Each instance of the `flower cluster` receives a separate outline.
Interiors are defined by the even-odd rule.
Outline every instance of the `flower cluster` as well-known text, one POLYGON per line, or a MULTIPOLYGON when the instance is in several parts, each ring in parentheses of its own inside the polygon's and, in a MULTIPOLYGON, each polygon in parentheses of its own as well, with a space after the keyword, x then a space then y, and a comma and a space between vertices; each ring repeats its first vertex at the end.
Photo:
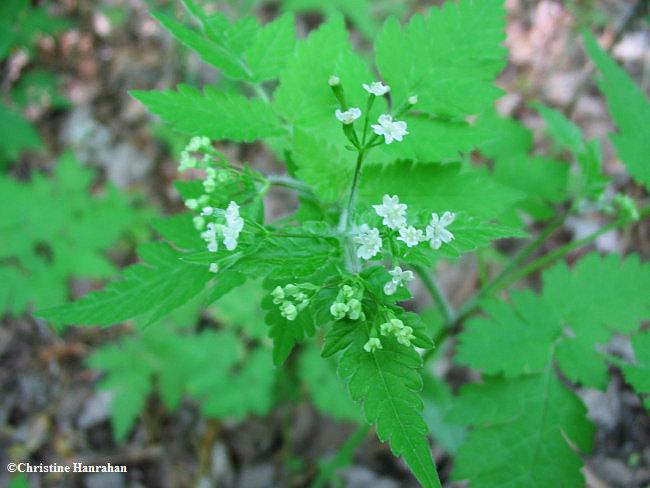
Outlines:
POLYGON ((365 315, 362 309, 361 301, 363 297, 363 290, 346 284, 340 287, 339 292, 335 301, 330 308, 330 312, 335 319, 336 320, 340 320, 346 317, 352 320, 365 320, 365 315))
POLYGON ((198 160, 189 154, 192 152, 202 151, 212 149, 209 137, 205 137, 193 136, 182 152, 179 167, 179 171, 184 171, 188 169, 195 168, 198 166, 198 160))
MULTIPOLYGON (((376 135, 383 136, 386 144, 390 144, 394 141, 402 141, 404 135, 410 134, 407 130, 407 123, 403 121, 394 121, 390 114, 381 114, 378 119, 378 123, 371 126, 376 135)), ((363 114, 358 107, 353 107, 343 111, 337 108, 335 112, 335 117, 345 125, 350 125, 363 114)), ((386 85, 376 80, 369 85, 364 83, 362 86, 371 96, 368 108, 370 108, 375 97, 382 96, 390 91, 390 86, 386 85)), ((340 103, 342 108, 346 108, 345 97, 338 77, 331 75, 328 81, 340 103)), ((417 94, 408 98, 408 102, 411 106, 417 103, 417 94)), ((346 133, 351 140, 356 143, 356 135, 346 133)), ((351 129, 346 128, 346 130, 351 131, 351 129)))
MULTIPOLYGON (((424 241, 429 241, 431 248, 438 250, 443 243, 448 243, 455 238, 447 228, 455 219, 455 213, 447 211, 440 217, 436 212, 432 213, 431 221, 424 231, 411 225, 407 225, 406 216, 407 205, 400 203, 397 195, 390 196, 386 194, 382 200, 382 204, 373 206, 377 215, 383 218, 382 224, 389 228, 398 231, 399 235, 396 239, 402 241, 409 247, 413 247, 424 241)), ((355 237, 355 242, 364 244, 368 240, 363 230, 359 237, 355 237)), ((369 259, 363 256, 370 254, 367 244, 366 248, 358 250, 357 255, 364 259, 369 259)), ((381 239, 378 232, 375 241, 379 240, 379 249, 369 257, 374 256, 381 247, 381 239)))
POLYGON ((413 334, 413 330, 410 326, 406 326, 401 320, 392 317, 388 322, 381 324, 380 329, 381 336, 394 335, 398 342, 408 347, 411 345, 411 341, 416 338, 413 334))
POLYGON ((292 322, 296 318, 298 313, 306 308, 309 304, 309 299, 307 295, 303 290, 300 285, 288 284, 284 287, 278 286, 271 292, 274 304, 279 305, 281 316, 292 322))
POLYGON ((195 226, 205 223, 204 217, 225 217, 225 225, 216 221, 210 222, 205 226, 206 230, 201 233, 201 237, 206 241, 208 251, 213 252, 218 252, 218 239, 223 237, 223 243, 230 252, 237 247, 237 240, 245 222, 239 215, 239 206, 232 200, 225 211, 224 210, 207 206, 203 208, 199 218, 200 220, 195 219, 195 226))
POLYGON ((389 296, 394 294, 397 290, 398 287, 403 286, 407 282, 413 281, 415 279, 412 271, 408 270, 402 271, 401 267, 397 266, 392 270, 388 272, 393 278, 385 284, 383 289, 385 294, 389 296))

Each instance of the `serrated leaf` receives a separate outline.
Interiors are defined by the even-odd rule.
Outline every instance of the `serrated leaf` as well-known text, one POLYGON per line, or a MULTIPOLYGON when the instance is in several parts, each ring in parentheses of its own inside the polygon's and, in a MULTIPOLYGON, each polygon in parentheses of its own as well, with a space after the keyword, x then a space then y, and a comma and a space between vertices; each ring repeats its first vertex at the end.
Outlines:
POLYGON ((37 315, 69 323, 98 324, 108 325, 137 317, 143 315, 146 324, 152 323, 184 304, 198 294, 212 276, 207 267, 188 264, 180 260, 182 254, 163 243, 156 242, 140 245, 138 251, 145 264, 140 264, 129 267, 123 272, 124 280, 109 283, 104 291, 91 293, 84 298, 73 303, 38 311, 37 315))
POLYGON ((554 344, 561 334, 561 327, 558 318, 549 313, 550 308, 544 299, 531 292, 513 293, 513 305, 495 299, 482 302, 481 306, 490 317, 475 317, 466 323, 464 332, 460 335, 456 360, 461 364, 467 364, 488 374, 502 373, 507 377, 514 377, 527 373, 537 372, 548 366, 554 355, 554 344))
POLYGON ((173 244, 178 248, 188 251, 193 250, 201 250, 205 248, 205 242, 200 236, 200 232, 196 230, 193 224, 193 216, 189 212, 165 218, 157 217, 152 220, 152 224, 156 231, 166 240, 173 244))
POLYGON ((294 18, 292 13, 288 13, 267 24, 263 28, 259 29, 255 38, 245 52, 246 61, 252 74, 249 79, 258 82, 277 78, 285 66, 288 56, 293 53, 295 38, 294 18))
POLYGON ((188 389, 201 403, 201 411, 206 417, 240 419, 251 413, 266 414, 273 404, 274 398, 272 390, 275 376, 271 364, 270 350, 265 347, 259 347, 245 353, 241 340, 230 331, 216 332, 197 337, 201 342, 195 350, 198 358, 197 368, 188 380, 188 389), (229 394, 223 394, 227 388, 229 394))
POLYGON ((180 41, 198 53, 204 61, 222 70, 227 76, 237 79, 250 77, 250 71, 237 54, 224 45, 205 38, 200 34, 188 28, 168 17, 159 13, 151 13, 157 20, 180 41))
POLYGON ((513 304, 507 304, 493 299, 483 303, 490 318, 479 317, 469 321, 465 331, 460 334, 458 361, 491 374, 502 373, 510 377, 542 370, 554 359, 568 379, 590 387, 604 388, 608 378, 606 366, 594 347, 598 344, 607 344, 614 332, 629 333, 637 329, 641 321, 650 318, 650 301, 645 291, 650 284, 650 270, 647 264, 641 265, 636 256, 631 256, 622 262, 616 254, 602 259, 596 254, 591 254, 579 261, 572 272, 562 262, 542 274, 544 285, 541 295, 513 293, 513 304))
POLYGON ((377 423, 377 435, 383 441, 390 439, 391 450, 397 456, 402 455, 409 466, 422 485, 427 488, 441 486, 426 437, 428 429, 420 413, 423 407, 422 402, 417 393, 423 386, 418 370, 422 365, 422 359, 414 349, 401 346, 392 336, 381 337, 383 349, 378 349, 371 353, 364 351, 363 345, 367 339, 367 334, 358 327, 353 334, 355 339, 342 356, 339 365, 339 375, 345 379, 349 379, 349 391, 354 401, 363 400, 363 411, 369 423, 377 423))
POLYGON ((472 171, 461 171, 461 164, 419 164, 408 161, 396 161, 395 163, 382 167, 370 164, 364 166, 360 175, 359 196, 371 205, 381 202, 383 195, 399 195, 400 201, 406 203, 417 211, 425 211, 441 213, 448 210, 454 212, 465 212, 468 216, 486 220, 495 218, 506 208, 524 196, 521 192, 504 186, 496 182, 486 172, 472 171))
POLYGON ((594 375, 589 372, 604 371, 600 358, 594 349, 594 344, 607 344, 614 332, 627 333, 635 331, 639 326, 639 322, 650 318, 650 301, 646 292, 650 285, 650 264, 641 264, 637 256, 629 256, 623 262, 617 254, 610 255, 602 259, 595 252, 580 260, 572 272, 562 262, 543 274, 544 283, 543 296, 546 302, 550 304, 574 337, 573 341, 578 341, 573 347, 573 354, 564 354, 557 358, 561 368, 569 378, 589 386, 604 387, 606 377, 601 374, 594 375), (574 370, 575 358, 579 358, 582 367, 574 370), (583 345, 582 354, 575 356, 579 345, 583 345))
POLYGON ((640 183, 645 185, 646 189, 650 190, 650 164, 648 158, 650 154, 650 139, 647 134, 650 126, 650 104, 645 96, 625 71, 618 66, 600 47, 592 34, 583 29, 583 37, 587 51, 603 76, 599 83, 600 88, 606 96, 608 109, 620 132, 609 136, 620 158, 626 166, 631 175, 640 183))
POLYGON ((545 373, 525 376, 515 379, 490 378, 482 385, 475 384, 464 386, 461 390, 461 397, 448 417, 452 421, 473 426, 466 443, 459 448, 452 477, 457 480, 469 480, 471 487, 492 488, 546 488, 551 486, 571 488, 584 485, 584 477, 580 471, 582 460, 579 454, 574 451, 573 445, 583 452, 590 452, 595 427, 586 417, 586 409, 580 400, 560 382, 549 367, 545 373))
MULTIPOLYGON (((343 134, 340 122, 334 117, 335 109, 340 107, 328 83, 329 76, 333 74, 339 77, 346 92, 348 104, 354 107, 366 107, 367 94, 361 85, 373 80, 374 76, 365 63, 354 54, 343 19, 340 15, 335 15, 316 30, 311 32, 309 38, 298 42, 294 54, 287 60, 287 67, 280 77, 280 83, 274 95, 274 105, 278 113, 294 125, 310 131, 329 142, 341 147, 348 143, 343 134)), ((386 106, 385 101, 379 99, 375 102, 377 117, 386 106)))
POLYGON ((420 114, 421 115, 407 115, 399 119, 407 123, 409 133, 400 144, 386 144, 381 146, 382 151, 393 158, 402 158, 411 159, 421 162, 434 162, 457 161, 460 157, 459 153, 472 151, 486 136, 484 131, 464 121, 452 121, 420 114))
POLYGON ((487 0, 475 1, 463 0, 457 3, 447 2, 442 9, 432 8, 427 19, 419 15, 414 16, 403 30, 394 18, 389 19, 375 42, 376 60, 383 77, 391 87, 391 96, 396 107, 404 103, 409 96, 417 94, 419 98, 417 109, 441 116, 455 116, 479 113, 500 95, 501 91, 492 85, 496 75, 505 65, 505 49, 500 45, 504 42, 505 13, 502 0, 487 0))
POLYGON ((337 146, 330 144, 316 135, 302 130, 294 131, 292 160, 296 167, 296 173, 299 178, 313 186, 316 194, 326 201, 338 201, 345 193, 347 189, 349 193, 353 172, 354 174, 356 154, 349 151, 341 151, 337 146))
POLYGON ((216 140, 228 139, 240 142, 244 142, 282 135, 284 131, 270 105, 261 99, 248 99, 242 95, 234 92, 224 93, 206 85, 203 93, 196 89, 187 85, 179 85, 176 92, 172 90, 158 91, 131 91, 130 94, 145 105, 151 113, 158 114, 163 120, 172 124, 179 130, 194 134, 203 135, 216 140))

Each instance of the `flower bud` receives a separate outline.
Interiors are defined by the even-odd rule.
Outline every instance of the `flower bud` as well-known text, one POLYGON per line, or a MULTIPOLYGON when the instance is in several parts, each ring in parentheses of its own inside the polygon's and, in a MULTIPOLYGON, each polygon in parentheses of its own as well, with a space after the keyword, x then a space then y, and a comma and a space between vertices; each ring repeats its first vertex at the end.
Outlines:
POLYGON ((328 83, 331 87, 338 86, 340 83, 340 78, 334 75, 330 75, 329 80, 328 78, 328 83))

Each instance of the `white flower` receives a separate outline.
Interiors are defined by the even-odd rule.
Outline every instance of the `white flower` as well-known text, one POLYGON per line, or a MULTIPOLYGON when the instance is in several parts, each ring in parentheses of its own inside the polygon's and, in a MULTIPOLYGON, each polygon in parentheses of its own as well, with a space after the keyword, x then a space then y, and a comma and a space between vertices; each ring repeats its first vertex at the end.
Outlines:
POLYGON ((398 196, 395 195, 391 197, 386 194, 383 197, 381 205, 372 205, 378 215, 383 218, 383 224, 393 229, 397 229, 402 227, 406 224, 406 220, 404 216, 406 212, 407 206, 406 204, 400 204, 398 196))
POLYGON ((208 245, 207 247, 210 252, 217 252, 218 248, 217 237, 218 228, 219 226, 215 223, 212 222, 207 224, 207 230, 201 234, 204 238, 208 245))
POLYGON ((213 207, 207 206, 202 209, 201 216, 209 216, 213 215, 214 211, 213 207))
POLYGON ((382 96, 390 90, 390 86, 385 85, 381 82, 372 82, 369 87, 366 83, 362 84, 363 88, 373 95, 377 96, 382 96))
POLYGON ((452 233, 445 228, 454 221, 456 214, 448 211, 446 211, 440 218, 437 213, 432 213, 432 219, 430 223, 426 228, 426 239, 430 241, 430 246, 434 249, 439 249, 443 242, 448 243, 455 238, 452 233))
POLYGON ((387 295, 391 295, 395 293, 398 287, 403 285, 404 283, 412 281, 415 279, 413 273, 409 270, 404 271, 398 266, 393 269, 388 273, 393 277, 384 286, 384 293, 387 295))
POLYGON ((336 118, 344 124, 348 125, 361 116, 361 109, 352 107, 343 113, 340 109, 336 109, 335 114, 336 118))
POLYGON ((280 310, 281 316, 285 317, 287 320, 292 321, 296 318, 298 312, 294 304, 288 301, 284 301, 280 306, 280 310))
POLYGON ((418 100, 418 95, 416 94, 414 95, 413 95, 408 98, 408 102, 410 105, 414 105, 417 104, 418 100))
POLYGON ((421 241, 425 240, 424 235, 422 230, 417 229, 413 226, 409 225, 408 227, 404 226, 399 228, 399 232, 400 236, 396 240, 401 240, 406 243, 407 246, 410 247, 416 246, 421 241))
POLYGON ((343 319, 346 315, 349 309, 348 305, 344 303, 340 302, 336 302, 330 306, 330 312, 335 319, 339 320, 343 319))
POLYGON ((217 263, 211 263, 209 269, 210 272, 213 273, 217 273, 219 269, 219 267, 217 263))
POLYGON ((393 140, 402 141, 403 136, 409 133, 407 130, 407 124, 403 121, 393 121, 391 116, 388 114, 381 114, 378 119, 379 124, 372 125, 375 134, 384 136, 386 144, 391 144, 393 140))
POLYGON ((377 349, 381 349, 383 348, 381 343, 379 339, 375 337, 371 337, 364 345, 363 348, 366 352, 371 353, 375 351, 377 349))
POLYGON ((396 331, 394 335, 397 339, 398 342, 408 347, 411 345, 411 340, 414 340, 416 338, 413 334, 413 329, 408 326, 403 326, 400 330, 396 331))
POLYGON ((360 229, 361 233, 353 238, 353 241, 361 245, 357 251, 357 256, 363 259, 368 260, 375 256, 380 250, 382 246, 382 240, 379 236, 379 230, 376 228, 369 229, 365 223, 360 229))
POLYGON ((229 252, 233 250, 237 247, 237 239, 240 231, 236 228, 227 226, 223 228, 223 232, 224 238, 223 242, 229 252))

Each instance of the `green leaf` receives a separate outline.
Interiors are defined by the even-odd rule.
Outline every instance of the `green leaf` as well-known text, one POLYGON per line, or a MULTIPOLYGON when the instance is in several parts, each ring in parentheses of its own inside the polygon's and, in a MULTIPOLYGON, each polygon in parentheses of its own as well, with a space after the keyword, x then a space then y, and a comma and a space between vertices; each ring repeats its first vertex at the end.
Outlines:
POLYGON ((163 120, 172 124, 179 130, 208 137, 217 140, 228 139, 241 142, 253 141, 264 138, 282 135, 284 131, 269 104, 259 98, 249 99, 235 92, 225 93, 208 86, 204 88, 203 94, 195 88, 185 85, 178 85, 178 91, 169 90, 161 91, 130 91, 132 96, 147 106, 149 111, 159 115, 163 120))
POLYGON ((519 155, 527 154, 533 149, 533 135, 531 130, 513 118, 499 116, 495 108, 491 108, 479 116, 474 125, 479 128, 484 132, 485 136, 484 140, 479 144, 479 148, 482 154, 491 159, 497 159, 504 156, 519 155))
POLYGON ((337 201, 345 195, 350 189, 351 182, 355 167, 355 153, 348 151, 341 151, 337 146, 333 145, 313 134, 302 130, 296 130, 294 134, 292 160, 295 164, 297 169, 297 176, 304 181, 314 186, 314 192, 323 199, 327 201, 337 201))
POLYGON ((502 373, 507 377, 514 377, 527 373, 538 372, 545 368, 553 358, 555 343, 561 335, 561 326, 558 318, 548 311, 553 309, 539 296, 529 291, 522 293, 513 293, 513 305, 494 299, 480 303, 489 317, 476 317, 466 323, 465 330, 460 336, 456 360, 461 364, 467 364, 488 374, 502 373))
POLYGON ((458 3, 447 2, 442 9, 432 8, 427 19, 419 15, 414 16, 403 30, 395 18, 389 19, 375 42, 376 62, 384 79, 391 87, 391 96, 395 107, 401 106, 409 96, 417 94, 419 98, 416 108, 435 115, 453 117, 479 113, 501 95, 501 90, 492 85, 498 72, 504 67, 506 50, 501 46, 505 39, 503 0, 484 0, 478 1, 462 0, 458 3))
POLYGON ((455 422, 473 426, 467 441, 459 450, 452 476, 455 480, 469 480, 471 487, 492 488, 546 488, 551 486, 571 488, 584 485, 584 477, 580 471, 582 459, 573 446, 583 452, 590 452, 595 427, 586 417, 586 409, 578 397, 569 390, 560 382, 549 368, 545 373, 524 376, 514 380, 488 378, 483 385, 473 384, 461 387, 461 395, 448 419, 455 422))
POLYGON ((621 133, 609 135, 611 140, 620 158, 626 166, 633 178, 650 190, 650 165, 647 158, 650 153, 650 139, 647 134, 650 126, 650 104, 641 90, 636 86, 627 73, 616 64, 599 46, 592 34, 583 29, 583 37, 587 51, 599 70, 603 74, 603 79, 599 80, 599 87, 606 96, 608 108, 613 119, 621 133))
POLYGON ((281 365, 287 358, 296 344, 302 342, 308 336, 314 335, 314 325, 313 320, 308 310, 300 311, 295 320, 290 321, 281 316, 279 309, 277 305, 271 305, 272 307, 265 317, 265 321, 270 327, 269 336, 273 341, 273 362, 275 366, 281 365))
POLYGON ((48 178, 37 172, 33 173, 31 183, 16 182, 0 175, 0 191, 4 203, 0 207, 0 272, 4 286, 0 286, 0 313, 8 309, 14 314, 21 314, 31 302, 38 307, 52 306, 65 301, 68 291, 68 281, 71 277, 106 278, 114 275, 116 271, 112 263, 105 257, 104 252, 118 241, 121 236, 143 228, 149 212, 136 209, 128 197, 109 186, 102 198, 93 198, 88 190, 95 174, 91 169, 80 166, 70 153, 64 153, 55 167, 53 178, 48 178))
POLYGON ((182 254, 163 243, 155 242, 138 246, 138 252, 145 263, 129 267, 122 273, 125 279, 108 284, 103 292, 93 292, 84 298, 73 303, 39 311, 37 316, 59 320, 69 323, 99 324, 108 325, 141 316, 146 324, 151 324, 187 302, 203 290, 206 283, 213 275, 206 267, 188 264, 180 260, 182 254))
POLYGON ((617 255, 611 255, 601 260, 597 254, 591 254, 579 261, 574 270, 570 271, 564 263, 559 263, 543 274, 544 286, 541 295, 513 293, 513 304, 508 304, 495 300, 489 300, 482 303, 490 318, 478 317, 469 321, 464 332, 459 335, 458 361, 491 374, 502 373, 509 377, 543 370, 555 359, 565 376, 588 387, 604 388, 608 379, 607 368, 595 348, 597 344, 607 345, 614 332, 629 333, 637 330, 641 321, 650 318, 650 301, 645 291, 650 284, 650 265, 639 263, 638 257, 632 255, 622 262, 617 255))
POLYGON ((464 121, 453 121, 430 117, 425 114, 409 115, 399 118, 407 123, 409 134, 405 136, 402 142, 381 145, 382 151, 393 158, 403 158, 416 160, 420 162, 434 162, 455 161, 459 160, 459 153, 470 151, 485 138, 485 132, 474 126, 464 121))
POLYGON ((251 74, 250 71, 242 61, 240 56, 224 45, 205 38, 200 34, 188 28, 168 17, 159 13, 151 13, 155 18, 180 41, 198 53, 204 61, 218 68, 223 70, 224 74, 234 79, 249 78, 251 74))
POLYGON ((288 13, 267 24, 263 28, 259 29, 255 38, 245 52, 246 61, 252 74, 250 80, 258 82, 277 78, 285 67, 287 59, 293 52, 296 39, 293 14, 288 13))
POLYGON ((201 413, 207 417, 218 418, 242 419, 250 413, 265 415, 274 404, 273 388, 275 377, 268 348, 260 346, 250 351, 246 351, 241 340, 230 331, 215 333, 205 333, 198 337, 193 352, 196 356, 196 367, 188 381, 188 389, 201 403, 201 413), (228 390, 229 394, 225 395, 224 390, 228 390))
POLYGON ((646 409, 650 410, 650 395, 650 332, 647 331, 637 334, 632 337, 632 343, 637 361, 637 365, 623 365, 622 368, 626 381, 631 384, 635 391, 640 395, 647 395, 644 404, 646 409))
POLYGON ((461 164, 419 164, 408 161, 398 161, 382 168, 372 164, 364 165, 360 176, 359 197, 371 204, 380 203, 384 194, 399 195, 400 200, 416 210, 441 213, 445 211, 464 212, 469 216, 485 220, 496 218, 503 210, 521 198, 524 194, 495 182, 486 172, 475 171, 461 171, 461 164))
POLYGON ((582 133, 579 127, 569 120, 561 112, 549 108, 540 103, 531 103, 531 106, 537 110, 546 123, 547 129, 552 137, 562 146, 575 153, 583 152, 584 148, 584 143, 582 133))
POLYGON ((420 483, 426 488, 441 486, 426 437, 428 429, 420 413, 423 407, 422 401, 416 392, 422 389, 422 381, 418 371, 422 365, 422 359, 414 349, 400 345, 392 336, 381 337, 382 348, 369 353, 362 348, 369 336, 359 326, 353 333, 353 342, 342 355, 339 365, 339 375, 349 381, 349 390, 353 400, 358 401, 363 400, 363 411, 369 423, 377 423, 377 435, 383 441, 390 439, 391 450, 397 456, 402 455, 420 483))
POLYGON ((640 321, 650 319, 650 301, 646 292, 650 285, 650 264, 641 264, 638 257, 633 255, 622 261, 616 253, 602 259, 595 253, 587 256, 579 261, 572 273, 563 262, 543 274, 544 287, 542 296, 553 308, 573 337, 564 340, 570 344, 559 346, 572 348, 572 354, 563 354, 558 357, 559 364, 565 374, 573 381, 579 381, 588 386, 604 387, 607 378, 606 370, 594 348, 595 344, 606 344, 615 332, 630 333, 638 329, 640 321), (582 363, 582 368, 573 368, 577 359, 582 363), (600 372, 597 376, 589 372, 600 372))
POLYGON ((521 154, 509 157, 505 156, 496 160, 494 167, 494 179, 500 183, 526 193, 526 198, 518 203, 517 206, 536 219, 549 219, 556 215, 554 204, 565 201, 568 197, 569 165, 550 158, 531 156, 521 154))
MULTIPOLYGON (((373 80, 374 76, 365 63, 352 52, 352 46, 348 39, 349 35, 341 16, 335 15, 316 30, 311 32, 309 38, 298 42, 294 54, 287 60, 287 67, 280 77, 280 83, 274 95, 274 105, 278 113, 295 126, 310 130, 323 139, 341 146, 348 144, 341 129, 341 123, 334 117, 335 109, 340 107, 328 83, 329 76, 335 74, 340 78, 349 105, 355 107, 366 107, 368 93, 360 86, 373 80)), ((385 101, 379 99, 375 102, 377 115, 386 107, 385 101)))

